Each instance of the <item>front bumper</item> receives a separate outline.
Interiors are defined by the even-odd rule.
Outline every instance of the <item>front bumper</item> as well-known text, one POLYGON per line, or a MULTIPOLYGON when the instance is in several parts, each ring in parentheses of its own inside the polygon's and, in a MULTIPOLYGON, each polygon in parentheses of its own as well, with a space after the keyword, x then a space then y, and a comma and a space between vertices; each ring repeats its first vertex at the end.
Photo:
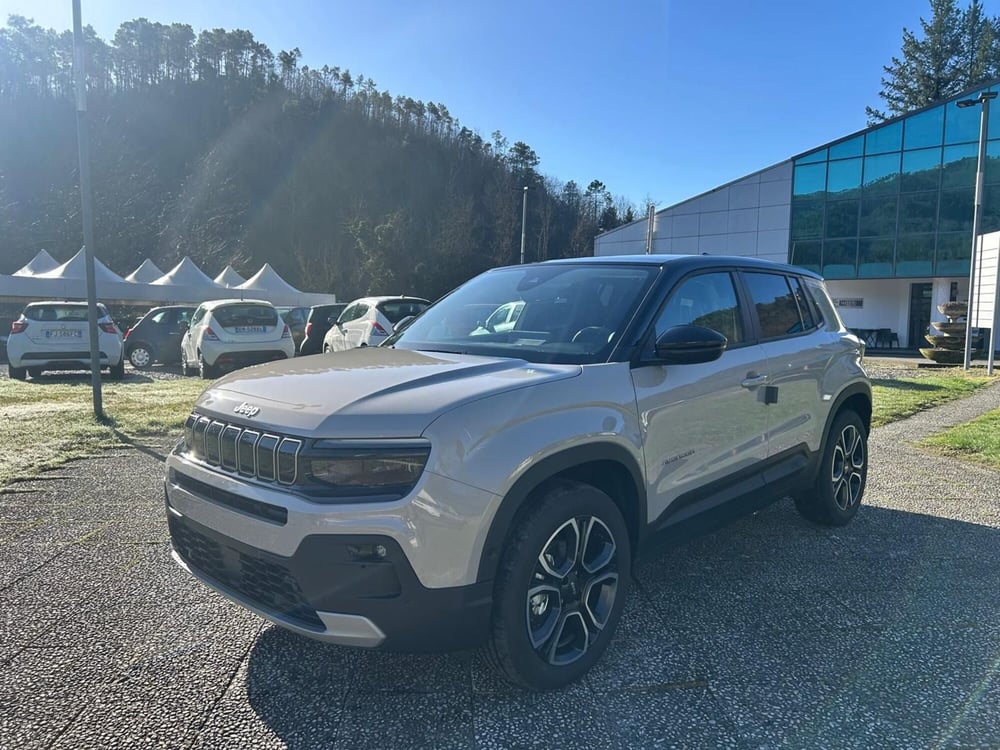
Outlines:
POLYGON ((483 641, 488 631, 492 599, 492 581, 475 581, 486 527, 473 522, 472 514, 485 513, 495 496, 429 474, 410 497, 396 502, 330 506, 314 503, 274 486, 243 480, 206 467, 177 452, 169 455, 166 488, 167 517, 176 561, 213 589, 279 625, 315 639, 345 645, 404 651, 438 651, 471 647, 483 641), (378 559, 357 554, 357 550, 381 545, 386 555, 378 559), (456 516, 454 510, 464 505, 470 516, 456 516))
POLYGON ((283 557, 243 544, 190 520, 168 505, 167 515, 175 561, 209 587, 282 627, 318 640, 341 645, 402 651, 443 651, 474 647, 483 641, 488 631, 492 596, 492 582, 442 589, 428 589, 420 584, 399 546, 387 536, 319 535, 307 536, 293 556, 283 557), (357 557, 357 550, 384 548, 385 556, 377 560, 357 557))

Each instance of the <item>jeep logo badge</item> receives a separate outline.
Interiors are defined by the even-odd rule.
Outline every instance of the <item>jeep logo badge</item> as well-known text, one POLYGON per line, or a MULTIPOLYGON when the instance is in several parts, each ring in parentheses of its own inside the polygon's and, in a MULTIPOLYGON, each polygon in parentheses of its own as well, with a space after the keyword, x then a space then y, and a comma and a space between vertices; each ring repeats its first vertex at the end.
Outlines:
POLYGON ((248 417, 246 418, 251 418, 257 415, 260 411, 260 407, 245 402, 243 402, 234 408, 234 413, 240 415, 248 417))

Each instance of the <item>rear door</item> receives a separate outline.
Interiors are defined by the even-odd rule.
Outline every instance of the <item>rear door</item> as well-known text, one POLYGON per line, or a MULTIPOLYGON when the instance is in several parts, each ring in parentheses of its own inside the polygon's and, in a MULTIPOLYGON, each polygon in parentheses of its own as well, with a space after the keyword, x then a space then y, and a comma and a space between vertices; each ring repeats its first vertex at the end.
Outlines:
POLYGON ((839 346, 837 337, 824 330, 818 315, 809 304, 799 276, 775 272, 748 271, 743 272, 742 277, 753 306, 755 320, 762 348, 768 360, 763 372, 767 374, 769 458, 778 458, 818 448, 818 441, 824 427, 825 407, 822 390, 827 368, 839 346))
POLYGON ((341 329, 345 340, 344 344, 345 348, 355 348, 360 346, 363 341, 367 342, 367 336, 372 326, 373 312, 371 306, 365 303, 356 303, 350 317, 343 325, 341 329), (372 310, 372 316, 368 315, 372 310))
MULTIPOLYGON (((759 386, 768 361, 761 347, 753 342, 748 315, 739 296, 732 272, 714 271, 686 276, 669 294, 654 326, 657 337, 672 326, 692 324, 708 327, 725 335, 730 344, 718 360, 702 364, 680 365, 638 364, 632 371, 645 454, 649 516, 651 522, 667 513, 673 518, 683 518, 714 503, 724 483, 740 473, 751 479, 760 461, 766 457, 766 409, 759 386)), ((653 355, 650 342, 646 356, 653 355)))

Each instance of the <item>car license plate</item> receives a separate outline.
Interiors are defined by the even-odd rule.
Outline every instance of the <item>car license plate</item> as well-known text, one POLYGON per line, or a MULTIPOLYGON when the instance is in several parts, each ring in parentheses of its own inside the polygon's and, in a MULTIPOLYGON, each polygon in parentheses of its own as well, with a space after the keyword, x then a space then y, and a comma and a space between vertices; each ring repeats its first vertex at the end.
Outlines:
POLYGON ((78 329, 46 329, 45 334, 46 338, 82 338, 82 332, 78 329))
POLYGON ((267 329, 265 326, 238 326, 234 328, 235 333, 239 334, 262 333, 266 333, 267 329))

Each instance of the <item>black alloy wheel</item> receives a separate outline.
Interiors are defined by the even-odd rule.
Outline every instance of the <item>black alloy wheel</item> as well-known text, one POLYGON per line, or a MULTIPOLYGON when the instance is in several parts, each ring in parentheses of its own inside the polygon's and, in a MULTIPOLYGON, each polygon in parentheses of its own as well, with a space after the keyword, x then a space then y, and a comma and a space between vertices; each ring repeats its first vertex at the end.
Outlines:
POLYGON ((854 411, 844 411, 835 418, 829 432, 814 485, 810 490, 801 492, 795 498, 796 507, 802 516, 816 523, 831 526, 843 526, 850 522, 857 513, 861 505, 865 489, 868 465, 867 431, 861 418, 854 411))
POLYGON ((574 481, 560 480, 548 483, 512 529, 496 578, 492 634, 485 653, 508 680, 527 689, 546 690, 563 687, 585 674, 602 655, 611 640, 624 607, 631 567, 631 549, 628 531, 620 510, 609 496, 593 486, 574 481))

